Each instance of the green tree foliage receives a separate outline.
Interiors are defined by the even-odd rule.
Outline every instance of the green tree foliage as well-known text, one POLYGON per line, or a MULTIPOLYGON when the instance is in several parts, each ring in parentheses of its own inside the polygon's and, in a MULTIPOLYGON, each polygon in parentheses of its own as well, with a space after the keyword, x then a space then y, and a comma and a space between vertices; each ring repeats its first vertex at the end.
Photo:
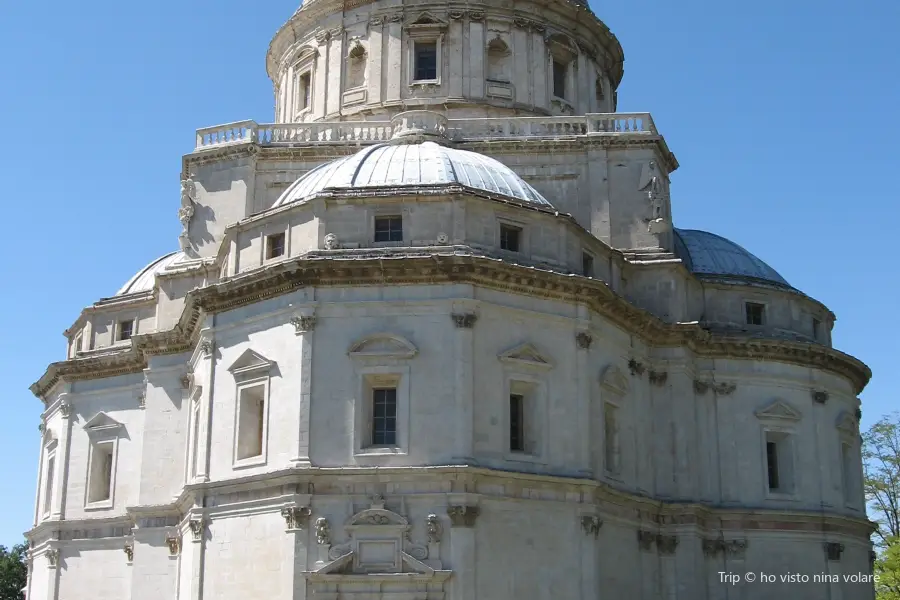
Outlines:
POLYGON ((878 600, 900 600, 900 541, 894 538, 888 538, 880 555, 875 562, 874 573, 878 578, 875 586, 878 600))
POLYGON ((900 412, 879 419, 863 436, 863 458, 865 473, 865 493, 870 512, 870 517, 879 525, 874 538, 878 547, 884 549, 889 546, 889 541, 896 542, 900 539, 900 412))
POLYGON ((0 546, 0 600, 22 600, 26 597, 20 591, 26 586, 27 576, 27 567, 25 561, 27 548, 25 544, 14 545, 10 551, 4 546, 0 546))

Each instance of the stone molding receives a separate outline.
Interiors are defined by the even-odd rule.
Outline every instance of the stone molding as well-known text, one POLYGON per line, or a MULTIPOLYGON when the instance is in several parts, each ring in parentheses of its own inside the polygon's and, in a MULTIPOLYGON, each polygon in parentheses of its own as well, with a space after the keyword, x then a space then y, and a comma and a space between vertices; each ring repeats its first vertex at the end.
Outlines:
POLYGON ((670 324, 631 304, 613 292, 602 282, 585 279, 575 281, 562 274, 501 263, 475 255, 435 256, 415 255, 392 261, 360 258, 345 260, 331 252, 326 255, 313 251, 302 257, 189 292, 181 318, 173 329, 164 332, 136 335, 130 348, 90 359, 77 358, 51 364, 40 380, 30 387, 34 394, 42 398, 61 380, 68 382, 140 372, 147 367, 147 356, 188 352, 199 337, 200 315, 222 312, 309 287, 372 285, 389 281, 394 285, 411 285, 463 283, 542 298, 583 303, 616 325, 640 337, 650 346, 682 346, 697 356, 746 360, 767 360, 823 369, 847 379, 860 391, 871 377, 871 371, 861 361, 831 348, 797 342, 728 336, 712 333, 695 324, 670 324))

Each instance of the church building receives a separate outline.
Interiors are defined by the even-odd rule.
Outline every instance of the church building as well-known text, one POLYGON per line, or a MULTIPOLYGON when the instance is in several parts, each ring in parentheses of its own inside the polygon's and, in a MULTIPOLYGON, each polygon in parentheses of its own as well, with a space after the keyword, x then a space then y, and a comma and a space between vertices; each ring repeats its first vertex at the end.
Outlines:
POLYGON ((182 227, 171 253, 151 261, 118 290, 83 309, 66 332, 65 359, 50 365, 30 390, 43 402, 33 526, 29 532, 27 600, 865 600, 874 598, 872 585, 845 581, 844 575, 871 574, 872 556, 863 492, 858 396, 872 374, 863 363, 831 346, 835 315, 742 246, 713 233, 674 226, 670 177, 680 165, 649 113, 617 113, 617 89, 623 77, 623 50, 613 32, 580 0, 406 0, 308 0, 276 31, 265 59, 274 90, 274 123, 243 121, 197 130, 195 148, 182 159, 180 199, 173 184, 172 213, 182 227), (745 573, 829 575, 823 583, 749 582, 745 573))

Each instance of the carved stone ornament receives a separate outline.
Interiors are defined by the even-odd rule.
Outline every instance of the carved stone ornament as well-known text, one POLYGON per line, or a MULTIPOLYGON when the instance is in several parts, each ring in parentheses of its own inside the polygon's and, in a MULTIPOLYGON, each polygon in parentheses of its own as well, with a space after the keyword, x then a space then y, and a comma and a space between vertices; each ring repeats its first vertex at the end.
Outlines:
POLYGON ((450 518, 452 527, 473 527, 479 512, 478 506, 471 506, 458 505, 447 507, 447 513, 450 518))
POLYGON ((704 556, 712 558, 715 557, 722 548, 723 541, 716 539, 702 539, 702 549, 704 556))
POLYGON ((666 383, 668 376, 668 372, 659 372, 650 370, 648 374, 649 382, 653 385, 661 387, 666 383))
POLYGON ((202 539, 204 527, 204 521, 202 517, 190 519, 188 523, 192 536, 193 541, 201 541, 202 539))
POLYGON ((55 548, 49 548, 45 553, 46 558, 47 556, 48 567, 52 568, 56 568, 58 565, 60 554, 59 549, 55 548))
POLYGON ((63 418, 68 418, 71 413, 71 403, 68 399, 64 393, 61 397, 59 409, 60 413, 63 418))
POLYGON ((694 389, 697 394, 704 394, 711 389, 715 394, 726 396, 732 394, 736 389, 736 384, 732 382, 724 382, 718 383, 711 381, 694 380, 694 389))
POLYGON ((677 537, 673 535, 658 535, 656 541, 659 554, 671 555, 675 553, 679 541, 677 537))
POLYGON ((338 239, 336 235, 332 233, 328 233, 324 238, 324 248, 327 250, 332 250, 339 249, 340 247, 338 239))
POLYGON ((193 384, 194 380, 194 374, 192 371, 188 371, 186 374, 181 377, 180 381, 182 388, 186 390, 190 389, 193 384))
POLYGON ((741 539, 725 540, 721 538, 717 539, 706 539, 702 540, 703 553, 708 557, 714 557, 720 552, 732 557, 742 557, 745 553, 748 543, 747 539, 741 539))
POLYGON ((472 329, 477 321, 477 314, 473 313, 452 313, 451 317, 456 327, 459 328, 472 329))
POLYGON ((308 523, 311 513, 311 508, 308 506, 287 506, 281 509, 281 516, 285 519, 287 530, 295 530, 304 528, 308 523))
POLYGON ((745 555, 748 545, 748 541, 745 539, 737 539, 733 540, 729 540, 725 542, 725 551, 729 556, 741 558, 745 555))
POLYGON ((464 15, 464 11, 458 10, 450 10, 448 13, 449 18, 453 20, 458 20, 462 19, 464 15))
POLYGON ((811 394, 813 401, 819 404, 825 404, 830 396, 827 391, 812 390, 811 394))
POLYGON ((146 394, 143 390, 142 392, 140 392, 137 398, 137 403, 139 408, 141 409, 145 409, 146 407, 146 394))
POLYGON ((184 252, 190 247, 189 236, 189 228, 191 220, 195 213, 196 186, 192 179, 188 178, 181 181, 181 205, 178 212, 178 217, 182 227, 182 232, 179 238, 181 248, 184 252))
POLYGON ((592 535, 596 538, 599 534, 601 528, 603 524, 602 520, 595 516, 589 515, 581 516, 581 524, 584 532, 588 535, 592 535))
POLYGON ((592 336, 586 332, 578 332, 575 337, 578 348, 585 350, 589 350, 592 344, 593 340, 592 336))
POLYGON ((290 323, 294 326, 296 335, 314 330, 316 323, 316 317, 313 315, 302 315, 298 316, 295 316, 290 319, 290 323))
POLYGON ((390 22, 395 23, 399 23, 403 21, 403 14, 401 13, 395 13, 390 16, 390 22))
POLYGON ((169 550, 170 556, 176 556, 179 554, 181 547, 181 537, 174 533, 169 533, 166 537, 166 544, 169 550))
POLYGON ((211 355, 213 347, 211 341, 207 340, 203 340, 199 345, 199 349, 205 358, 211 355))
POLYGON ((428 543, 440 543, 443 528, 439 518, 436 514, 429 514, 425 520, 428 543))
POLYGON ((701 395, 705 394, 710 388, 710 383, 699 380, 694 380, 693 383, 694 390, 696 394, 701 395))
POLYGON ((381 26, 385 22, 385 18, 383 15, 371 16, 368 23, 372 26, 381 26))
POLYGON ((316 42, 319 44, 323 44, 328 42, 331 38, 331 31, 326 30, 318 32, 315 36, 316 42))
POLYGON ((331 535, 329 523, 326 518, 320 517, 315 522, 315 529, 317 544, 322 545, 331 545, 331 535))
POLYGON ((126 558, 129 563, 133 562, 134 556, 134 543, 129 541, 125 543, 123 548, 126 558))
POLYGON ((823 545, 827 559, 827 560, 832 561, 840 561, 845 548, 842 543, 834 542, 825 542, 823 545))
POLYGON ((482 11, 473 10, 475 11, 469 11, 469 20, 479 22, 483 20, 486 14, 482 11))
POLYGON ((633 359, 629 359, 628 366, 630 371, 633 376, 642 376, 644 372, 645 368, 643 364, 639 362, 632 358, 633 359))
POLYGON ((651 551, 652 545, 656 540, 657 536, 651 532, 643 530, 637 530, 637 538, 640 549, 644 551, 651 551))
POLYGON ((46 428, 45 422, 42 420, 39 424, 38 431, 42 434, 45 432, 46 428))

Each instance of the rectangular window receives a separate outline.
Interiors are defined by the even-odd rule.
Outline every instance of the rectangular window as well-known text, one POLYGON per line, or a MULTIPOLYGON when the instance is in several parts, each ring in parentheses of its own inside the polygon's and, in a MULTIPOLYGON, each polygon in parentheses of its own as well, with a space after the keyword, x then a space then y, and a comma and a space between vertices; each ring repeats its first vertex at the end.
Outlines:
POLYGON ((298 108, 300 111, 305 110, 311 105, 311 73, 308 71, 300 75, 298 79, 298 108))
POLYGON ((44 503, 43 510, 44 514, 49 514, 52 508, 55 467, 55 452, 53 452, 48 454, 44 488, 44 503))
POLYGON ((279 233, 277 234, 269 235, 266 239, 266 260, 283 256, 285 252, 285 233, 279 233))
POLYGON ((88 489, 88 503, 93 503, 111 500, 112 484, 112 475, 114 443, 97 443, 92 446, 90 462, 88 489))
POLYGON ((415 47, 414 58, 415 62, 414 69, 414 79, 417 81, 428 81, 437 79, 437 42, 415 42, 415 47))
POLYGON ((617 474, 619 471, 619 431, 617 408, 609 403, 605 403, 604 408, 604 458, 606 471, 612 474, 617 474))
POLYGON ((764 325, 765 306, 762 304, 751 302, 746 302, 745 305, 746 319, 746 323, 750 325, 764 325))
POLYGON ((770 492, 782 494, 789 494, 793 492, 793 469, 792 446, 789 433, 767 430, 765 438, 765 448, 767 485, 770 492))
POLYGON ((554 59, 552 67, 553 83, 553 93, 556 97, 565 99, 566 94, 565 90, 566 86, 566 77, 567 65, 564 64, 554 59))
POLYGON ((397 442, 397 388, 377 388, 372 390, 372 442, 374 446, 395 446, 397 442))
POLYGON ((402 224, 402 216, 382 216, 375 218, 374 229, 374 242, 401 242, 403 239, 402 224))
POLYGON ((131 339, 133 335, 134 325, 134 320, 128 320, 126 321, 119 321, 117 328, 117 340, 122 341, 131 339))
POLYGON ((241 460, 262 456, 265 430, 265 385, 256 385, 240 389, 239 394, 237 444, 236 459, 241 460))
POLYGON ((821 324, 819 320, 813 317, 812 321, 812 325, 813 337, 815 340, 819 340, 821 324))
POLYGON ((522 230, 520 228, 504 224, 500 224, 500 245, 501 249, 516 252, 520 252, 520 241, 522 230))
POLYGON ((525 452, 525 397, 521 394, 510 394, 509 399, 509 423, 510 427, 509 442, 509 447, 511 452, 525 452))
POLYGON ((586 252, 583 252, 582 257, 582 275, 586 277, 594 277, 594 261, 593 256, 586 252))

